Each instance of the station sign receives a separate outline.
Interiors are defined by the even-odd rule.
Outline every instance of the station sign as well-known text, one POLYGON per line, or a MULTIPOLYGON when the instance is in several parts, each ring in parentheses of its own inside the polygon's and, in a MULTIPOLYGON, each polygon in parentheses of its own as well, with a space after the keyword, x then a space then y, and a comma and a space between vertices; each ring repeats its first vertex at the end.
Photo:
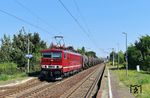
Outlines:
POLYGON ((25 57, 30 59, 31 58, 34 56, 31 54, 26 54, 25 57))

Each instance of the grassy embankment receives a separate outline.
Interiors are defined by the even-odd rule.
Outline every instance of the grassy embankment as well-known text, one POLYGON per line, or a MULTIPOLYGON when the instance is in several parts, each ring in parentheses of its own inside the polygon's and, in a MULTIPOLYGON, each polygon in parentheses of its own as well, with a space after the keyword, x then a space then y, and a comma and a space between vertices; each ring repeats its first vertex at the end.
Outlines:
POLYGON ((14 82, 12 81, 17 81, 22 80, 26 78, 27 78, 27 74, 25 73, 17 73, 12 75, 2 74, 0 76, 0 85, 5 85, 6 84, 14 82))
POLYGON ((8 81, 21 80, 27 77, 27 74, 25 72, 21 72, 21 71, 17 69, 17 65, 13 63, 1 63, 0 66, 0 84, 6 84, 10 82, 8 81))
POLYGON ((150 73, 148 73, 144 71, 137 72, 136 70, 128 70, 128 77, 126 77, 126 70, 114 70, 117 75, 118 75, 121 82, 127 86, 130 87, 130 85, 142 85, 142 93, 140 93, 134 96, 136 96, 136 98, 150 98, 150 73))

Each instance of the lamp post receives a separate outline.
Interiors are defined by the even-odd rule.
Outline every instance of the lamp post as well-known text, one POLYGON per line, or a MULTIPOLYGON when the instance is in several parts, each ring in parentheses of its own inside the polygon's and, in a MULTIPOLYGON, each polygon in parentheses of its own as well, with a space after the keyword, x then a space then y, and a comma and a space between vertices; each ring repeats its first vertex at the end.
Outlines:
POLYGON ((127 42, 127 33, 123 32, 121 33, 124 34, 125 34, 126 38, 126 76, 128 76, 128 55, 127 42))
POLYGON ((118 64, 117 69, 119 69, 119 43, 117 43, 118 49, 118 63, 117 66, 118 64))
POLYGON ((114 65, 114 48, 112 48, 113 56, 113 67, 114 65))

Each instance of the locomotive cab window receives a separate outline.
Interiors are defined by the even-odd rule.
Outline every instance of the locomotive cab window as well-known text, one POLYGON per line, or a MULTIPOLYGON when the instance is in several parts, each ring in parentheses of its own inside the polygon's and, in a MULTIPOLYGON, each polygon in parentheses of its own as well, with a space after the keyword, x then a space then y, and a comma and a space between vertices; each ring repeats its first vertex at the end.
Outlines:
POLYGON ((42 57, 45 58, 61 58, 62 56, 61 57, 62 53, 60 52, 44 52, 43 54, 42 52, 42 57))
POLYGON ((62 56, 61 52, 52 52, 52 58, 61 58, 61 54, 62 56))
POLYGON ((45 58, 51 58, 52 57, 51 52, 44 52, 43 54, 42 52, 42 57, 45 58))

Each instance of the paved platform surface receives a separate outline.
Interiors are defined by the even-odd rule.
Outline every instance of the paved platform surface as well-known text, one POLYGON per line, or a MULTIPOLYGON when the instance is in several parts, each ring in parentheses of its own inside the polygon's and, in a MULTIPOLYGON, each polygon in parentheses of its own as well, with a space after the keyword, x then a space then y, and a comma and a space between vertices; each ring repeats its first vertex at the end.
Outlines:
POLYGON ((1 84, 0 82, 0 87, 8 87, 18 85, 26 82, 30 80, 36 78, 34 77, 30 77, 20 80, 12 80, 6 81, 6 82, 1 84))
POLYGON ((103 77, 101 85, 101 87, 98 93, 97 98, 135 98, 130 92, 130 88, 126 87, 123 83, 120 82, 118 77, 116 73, 114 73, 112 69, 108 67, 106 67, 103 77), (109 83, 110 81, 110 85, 109 83))

